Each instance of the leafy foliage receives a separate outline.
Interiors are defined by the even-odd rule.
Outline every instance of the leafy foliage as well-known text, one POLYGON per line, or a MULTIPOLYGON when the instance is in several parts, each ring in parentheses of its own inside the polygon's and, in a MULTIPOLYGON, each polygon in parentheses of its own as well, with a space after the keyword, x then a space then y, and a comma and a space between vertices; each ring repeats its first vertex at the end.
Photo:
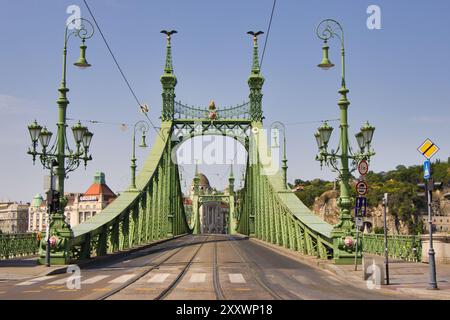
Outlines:
POLYGON ((297 186, 299 184, 303 185, 303 189, 296 192, 297 197, 307 206, 311 208, 314 203, 315 199, 321 195, 325 192, 333 189, 333 184, 334 183, 318 179, 310 181, 302 181, 298 179, 296 181, 297 186))
MULTIPOLYGON (((388 172, 375 173, 371 170, 366 176, 366 181, 369 185, 368 202, 369 207, 376 207, 381 203, 384 193, 390 194, 388 199, 390 212, 394 217, 397 222, 401 221, 407 225, 411 234, 422 233, 423 223, 419 216, 422 211, 426 210, 426 199, 423 194, 424 191, 419 188, 418 184, 424 182, 423 177, 423 170, 422 166, 415 166, 407 167, 403 165, 398 165, 396 169, 388 172)), ((333 183, 317 179, 310 181, 305 181, 298 179, 295 181, 296 185, 302 185, 303 189, 296 192, 296 194, 304 204, 311 208, 316 198, 325 192, 333 188, 333 183)), ((432 175, 435 181, 443 182, 445 186, 450 186, 450 164, 437 161, 431 165, 432 175)), ((355 197, 355 191, 352 184, 351 191, 351 196, 355 197)), ((383 232, 383 228, 374 231, 378 232, 383 232)))

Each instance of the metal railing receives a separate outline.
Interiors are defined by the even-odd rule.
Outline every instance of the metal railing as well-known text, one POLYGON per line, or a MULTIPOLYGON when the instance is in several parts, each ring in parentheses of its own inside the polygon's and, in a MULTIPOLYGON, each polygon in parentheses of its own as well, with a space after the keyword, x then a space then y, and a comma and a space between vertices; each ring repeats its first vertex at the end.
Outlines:
POLYGON ((26 256, 36 255, 38 252, 38 244, 39 242, 36 233, 18 233, 16 234, 0 234, 0 260, 4 260, 9 259, 26 256))
MULTIPOLYGON (((411 235, 388 235, 388 257, 415 262, 421 262, 422 250, 421 236, 411 235)), ((363 252, 380 255, 384 255, 384 235, 380 234, 363 234, 362 238, 363 252)))

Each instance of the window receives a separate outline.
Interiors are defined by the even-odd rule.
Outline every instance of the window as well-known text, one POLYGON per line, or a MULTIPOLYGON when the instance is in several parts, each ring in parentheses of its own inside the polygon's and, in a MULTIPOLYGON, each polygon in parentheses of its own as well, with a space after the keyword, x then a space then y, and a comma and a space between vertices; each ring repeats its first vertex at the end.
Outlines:
POLYGON ((84 223, 84 212, 79 212, 79 223, 80 225, 83 221, 84 223))
POLYGON ((96 211, 93 211, 92 213, 92 217, 96 215, 96 211))

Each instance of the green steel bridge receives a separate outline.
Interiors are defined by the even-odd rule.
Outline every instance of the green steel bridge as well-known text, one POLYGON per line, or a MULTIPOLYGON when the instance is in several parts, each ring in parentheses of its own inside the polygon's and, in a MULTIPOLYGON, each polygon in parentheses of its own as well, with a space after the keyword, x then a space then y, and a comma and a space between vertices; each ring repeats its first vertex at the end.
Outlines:
MULTIPOLYGON (((262 89, 264 81, 260 68, 257 37, 253 37, 252 67, 248 78, 249 92, 249 101, 238 106, 216 109, 213 103, 207 108, 188 106, 174 99, 177 82, 172 63, 171 35, 167 33, 167 45, 164 72, 160 79, 162 84, 162 122, 151 151, 131 187, 100 213, 86 222, 73 227, 64 224, 56 227, 52 234, 58 239, 51 251, 51 264, 66 264, 129 249, 185 234, 197 234, 201 233, 199 208, 205 201, 226 201, 229 206, 228 233, 245 235, 322 259, 331 259, 338 264, 349 264, 355 261, 355 225, 344 224, 330 225, 310 211, 286 185, 286 158, 281 168, 273 163, 268 139, 263 128, 262 89), (238 196, 233 188, 234 178, 230 175, 228 196, 208 198, 200 195, 198 174, 194 179, 192 219, 187 220, 180 183, 179 167, 174 158, 177 149, 184 142, 194 137, 203 135, 220 135, 230 137, 240 142, 247 151, 247 160, 244 187, 238 196)), ((25 253, 35 253, 33 248, 14 253, 10 240, 2 237, 2 258, 18 256, 25 253)), ((16 240, 16 246, 23 248, 28 243, 35 243, 33 235, 16 240)), ((45 263, 46 241, 42 239, 39 246, 40 263, 45 263)), ((373 238, 369 243, 375 252, 380 245, 373 238)))

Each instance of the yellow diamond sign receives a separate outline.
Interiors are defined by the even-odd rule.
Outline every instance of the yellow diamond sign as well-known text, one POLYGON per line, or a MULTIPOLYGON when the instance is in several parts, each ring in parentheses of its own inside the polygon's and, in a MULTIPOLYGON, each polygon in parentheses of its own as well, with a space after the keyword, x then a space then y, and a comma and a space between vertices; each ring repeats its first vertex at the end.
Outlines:
POLYGON ((439 147, 436 145, 429 139, 427 139, 417 150, 424 156, 428 159, 430 159, 439 151, 439 147))

